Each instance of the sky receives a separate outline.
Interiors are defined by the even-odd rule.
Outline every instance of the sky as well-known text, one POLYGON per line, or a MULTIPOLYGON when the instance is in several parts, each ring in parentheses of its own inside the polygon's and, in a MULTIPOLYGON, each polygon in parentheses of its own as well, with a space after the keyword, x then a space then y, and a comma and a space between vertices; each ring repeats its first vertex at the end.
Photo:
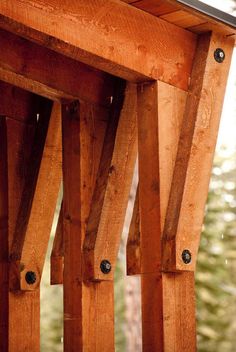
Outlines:
MULTIPOLYGON (((224 102, 219 133, 217 145, 217 150, 219 153, 223 145, 227 148, 225 153, 232 154, 235 149, 236 151, 236 49, 235 47, 232 61, 226 91, 224 102)), ((236 0, 201 0, 201 1, 217 8, 221 10, 232 14, 236 17, 236 9, 233 13, 231 8, 236 7, 236 0)))

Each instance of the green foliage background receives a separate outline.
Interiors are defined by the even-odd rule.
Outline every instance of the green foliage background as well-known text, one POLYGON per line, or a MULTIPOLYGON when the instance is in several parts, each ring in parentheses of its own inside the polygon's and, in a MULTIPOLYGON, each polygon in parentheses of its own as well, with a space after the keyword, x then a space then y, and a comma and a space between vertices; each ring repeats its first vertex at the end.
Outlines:
POLYGON ((215 165, 213 169, 204 227, 201 239, 196 277, 197 314, 198 324, 198 352, 216 352, 220 351, 228 352, 232 352, 236 351, 236 277, 236 186, 235 178, 236 174, 236 153, 232 153, 231 157, 225 159, 219 156, 215 157, 215 165))

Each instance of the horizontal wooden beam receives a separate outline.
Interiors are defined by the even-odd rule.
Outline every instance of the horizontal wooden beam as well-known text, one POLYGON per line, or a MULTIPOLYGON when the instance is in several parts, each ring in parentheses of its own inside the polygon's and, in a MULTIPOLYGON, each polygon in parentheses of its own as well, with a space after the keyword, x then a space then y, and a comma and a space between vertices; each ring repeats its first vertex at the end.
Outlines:
POLYGON ((196 43, 197 36, 192 33, 126 4, 115 0, 79 0, 75 2, 68 0, 35 0, 31 1, 23 0, 9 0, 0 2, 0 26, 73 58, 80 61, 128 80, 133 81, 139 81, 157 79, 186 90, 188 85, 196 43))
POLYGON ((109 105, 111 100, 111 90, 113 77, 103 72, 99 71, 79 62, 34 43, 1 29, 0 30, 0 47, 4 48, 1 53, 0 62, 0 80, 7 82, 13 85, 33 92, 53 100, 70 99, 80 99, 103 105, 109 105))

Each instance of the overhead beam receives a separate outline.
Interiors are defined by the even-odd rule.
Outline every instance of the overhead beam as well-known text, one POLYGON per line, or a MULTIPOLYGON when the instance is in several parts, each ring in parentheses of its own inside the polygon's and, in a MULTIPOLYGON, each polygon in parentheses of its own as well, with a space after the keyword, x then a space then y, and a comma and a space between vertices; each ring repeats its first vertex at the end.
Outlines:
POLYGON ((68 0, 35 0, 31 1, 23 0, 0 1, 0 26, 70 57, 130 81, 139 81, 157 79, 186 90, 188 86, 192 63, 195 51, 197 36, 192 33, 126 4, 115 0, 79 0, 75 2, 68 0))
POLYGON ((103 105, 110 105, 112 81, 113 77, 103 72, 99 71, 79 62, 15 35, 0 28, 0 47, 5 49, 1 51, 0 64, 0 80, 49 98, 53 100, 72 99, 72 100, 79 99, 103 105))

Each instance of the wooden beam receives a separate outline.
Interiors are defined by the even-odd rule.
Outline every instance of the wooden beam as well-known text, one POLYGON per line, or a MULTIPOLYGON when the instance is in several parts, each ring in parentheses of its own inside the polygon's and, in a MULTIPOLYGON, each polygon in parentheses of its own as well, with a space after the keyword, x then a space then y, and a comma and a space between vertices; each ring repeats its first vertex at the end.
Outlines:
POLYGON ((81 0, 74 2, 67 0, 36 0, 29 2, 25 0, 9 0, 0 3, 0 26, 39 43, 54 50, 94 67, 131 81, 139 81, 157 79, 187 90, 196 44, 197 35, 162 20, 122 2, 114 0, 85 0, 81 0))
POLYGON ((113 282, 88 282, 82 280, 82 250, 86 226, 96 180, 105 133, 110 114, 108 109, 82 102, 80 104, 66 105, 62 107, 63 131, 63 197, 64 217, 63 221, 64 243, 64 323, 64 352, 97 351, 114 351, 114 303, 113 282))
POLYGON ((0 60, 0 79, 18 87, 25 89, 54 100, 69 99, 79 99, 86 100, 103 105, 109 105, 111 95, 112 77, 104 72, 98 71, 82 63, 78 62, 46 48, 19 37, 0 28, 0 46, 4 48, 0 60))
MULTIPOLYGON (((26 182, 29 189, 32 185, 27 180, 27 171, 32 162, 31 157, 32 152, 36 158, 33 148, 37 123, 36 115, 39 114, 41 118, 49 115, 50 107, 46 99, 34 96, 29 93, 21 91, 17 88, 13 89, 4 84, 4 88, 1 93, 1 109, 3 108, 6 115, 8 110, 11 114, 11 118, 5 118, 7 143, 7 167, 4 171, 8 173, 8 237, 4 241, 8 243, 9 251, 4 249, 4 251, 7 260, 6 269, 8 268, 9 264, 8 254, 10 250, 14 235, 18 214, 21 208, 21 198, 26 182), (7 100, 9 105, 7 110, 7 100), (32 112, 32 118, 29 117, 32 112)), ((8 309, 4 320, 5 328, 8 333, 4 339, 0 339, 1 351, 15 351, 17 345, 18 350, 27 351, 32 351, 39 352, 40 348, 40 294, 38 289, 33 292, 9 292, 8 283, 8 276, 5 271, 4 282, 1 282, 1 288, 7 287, 7 295, 3 302, 1 295, 1 309, 8 309), (29 322, 32 322, 29 327, 29 322)), ((4 242, 1 242, 1 249, 4 248, 4 242)), ((1 147, 4 140, 1 136, 1 147)), ((3 192, 0 198, 3 201, 3 192)), ((0 87, 3 88, 2 82, 0 87)), ((5 204, 5 212, 7 208, 5 204)))
POLYGON ((92 202, 84 243, 85 277, 90 279, 103 280, 111 280, 113 277, 125 216, 134 169, 135 162, 137 155, 137 123, 136 119, 137 103, 136 84, 128 83, 126 89, 124 98, 124 91, 118 92, 118 99, 116 103, 114 100, 114 110, 110 119, 105 139, 94 192, 92 202), (108 261, 111 266, 110 271, 103 270, 101 266, 104 261, 108 261))
POLYGON ((191 80, 183 121, 174 172, 164 229, 163 244, 163 270, 168 271, 185 270, 190 271, 194 271, 195 267, 206 203, 215 147, 217 138, 220 118, 224 95, 234 44, 234 39, 222 37, 213 33, 200 36, 192 73, 191 80), (219 48, 225 51, 225 59, 222 63, 217 62, 214 57, 214 51, 219 48))
MULTIPOLYGON (((12 279, 10 283, 12 289, 33 290, 39 287, 50 233, 55 209, 61 181, 62 150, 61 143, 61 113, 59 104, 54 103, 49 125, 36 185, 29 219, 26 227, 26 231, 24 237, 18 229, 12 245, 11 254, 11 269, 12 279), (20 287, 18 281, 20 279, 20 287)), ((23 198, 23 202, 22 206, 27 206, 27 199, 23 198)), ((20 228, 22 231, 22 223, 20 228)))
POLYGON ((154 83, 141 85, 138 90, 138 118, 139 152, 139 183, 140 235, 140 271, 133 274, 141 273, 142 321, 143 343, 143 351, 194 351, 196 347, 194 275, 190 273, 172 274, 161 273, 161 239, 172 178, 181 124, 183 116, 186 98, 186 93, 163 83, 154 83))
POLYGON ((8 189, 7 148, 7 133, 6 120, 4 117, 0 117, 0 196, 0 262, 0 303, 1 301, 0 310, 0 350, 3 352, 8 352, 8 330, 9 318, 8 285, 8 215, 8 189))
POLYGON ((11 85, 0 80, 0 96, 2 97, 0 107, 0 116, 7 116, 8 118, 12 118, 18 121, 27 123, 28 124, 35 125, 37 121, 37 115, 40 111, 39 106, 39 97, 34 94, 11 85))
POLYGON ((51 285, 62 284, 63 282, 64 257, 64 249, 63 228, 63 203, 62 201, 56 230, 50 260, 51 265, 50 268, 50 281, 51 285))

